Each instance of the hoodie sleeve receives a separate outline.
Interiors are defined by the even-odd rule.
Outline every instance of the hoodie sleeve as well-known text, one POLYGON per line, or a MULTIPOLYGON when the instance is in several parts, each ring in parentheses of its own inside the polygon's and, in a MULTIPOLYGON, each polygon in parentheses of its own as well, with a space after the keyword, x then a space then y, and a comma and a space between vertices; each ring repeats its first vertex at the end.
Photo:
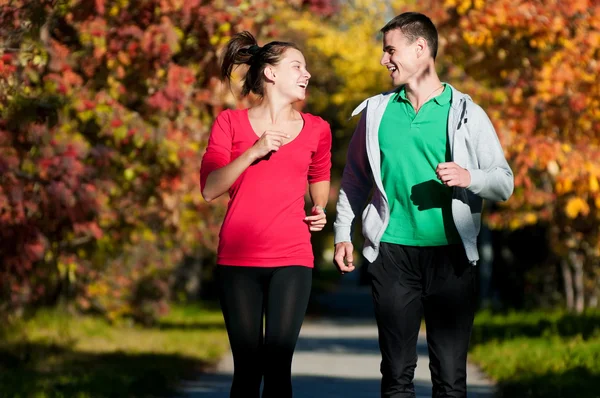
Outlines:
POLYGON ((360 120, 355 130, 349 145, 347 155, 347 161, 343 173, 338 200, 336 208, 337 214, 336 220, 334 223, 334 243, 347 242, 351 242, 352 228, 356 215, 361 213, 370 194, 374 185, 372 174, 367 155, 366 144, 366 112, 363 112, 360 120))
POLYGON ((514 187, 514 178, 513 173, 505 158, 504 153, 493 125, 485 112, 480 106, 473 104, 474 110, 474 119, 478 121, 475 125, 476 132, 471 137, 475 142, 475 151, 477 158, 478 167, 466 169, 470 172, 471 178, 471 184, 466 188, 483 199, 494 201, 506 201, 512 194, 514 187))

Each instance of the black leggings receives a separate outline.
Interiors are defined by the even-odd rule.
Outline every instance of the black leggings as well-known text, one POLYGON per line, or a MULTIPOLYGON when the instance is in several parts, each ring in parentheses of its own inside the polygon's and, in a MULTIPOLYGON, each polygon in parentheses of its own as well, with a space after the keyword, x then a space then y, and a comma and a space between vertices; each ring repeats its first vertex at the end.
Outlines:
POLYGON ((260 384, 264 375, 263 398, 292 398, 291 373, 292 357, 307 307, 312 283, 312 268, 300 266, 269 267, 217 266, 220 291, 220 300, 234 360, 234 372, 230 398, 258 398, 260 394, 260 384), (265 330, 263 334, 263 313, 265 330))

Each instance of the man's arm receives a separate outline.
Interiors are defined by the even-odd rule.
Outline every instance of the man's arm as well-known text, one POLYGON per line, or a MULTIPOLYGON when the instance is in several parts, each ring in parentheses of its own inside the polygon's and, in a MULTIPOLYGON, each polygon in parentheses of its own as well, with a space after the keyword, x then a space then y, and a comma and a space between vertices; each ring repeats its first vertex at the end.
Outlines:
POLYGON ((354 270, 352 253, 353 247, 351 242, 352 228, 356 215, 361 213, 368 197, 373 188, 373 180, 366 149, 366 112, 363 113, 353 135, 348 148, 346 165, 343 173, 338 200, 336 207, 337 215, 334 225, 334 242, 336 247, 334 260, 341 272, 350 272, 354 270))
POLYGON ((514 178, 513 173, 505 158, 504 153, 493 125, 484 110, 475 104, 476 120, 480 121, 477 127, 477 136, 476 147, 477 159, 479 164, 477 168, 468 169, 471 179, 468 189, 484 199, 494 201, 506 201, 512 195, 514 188, 514 178))
POLYGON ((454 162, 440 163, 436 169, 436 173, 441 182, 447 186, 465 188, 484 199, 494 201, 506 201, 511 195, 514 188, 514 179, 513 174, 505 158, 504 153, 494 128, 488 117, 481 107, 472 104, 476 113, 472 119, 478 121, 473 134, 470 139, 475 140, 474 144, 477 160, 477 167, 463 168, 454 162))

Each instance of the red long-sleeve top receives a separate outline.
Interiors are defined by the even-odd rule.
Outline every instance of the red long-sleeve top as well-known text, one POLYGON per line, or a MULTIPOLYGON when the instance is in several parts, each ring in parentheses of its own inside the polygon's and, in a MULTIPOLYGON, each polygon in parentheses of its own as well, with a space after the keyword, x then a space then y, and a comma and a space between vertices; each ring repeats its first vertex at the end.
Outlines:
MULTIPOLYGON (((217 263, 223 265, 266 267, 294 265, 314 267, 314 260, 310 240, 311 235, 308 225, 305 221, 304 200, 307 184, 330 180, 331 156, 331 132, 329 124, 319 117, 303 112, 304 125, 298 136, 275 152, 249 166, 229 189, 230 200, 220 233, 217 263)), ((211 172, 228 164, 250 148, 259 138, 252 128, 246 110, 227 110, 220 113, 213 125, 206 152, 202 160, 201 171, 201 188, 204 189, 207 177, 211 172)))

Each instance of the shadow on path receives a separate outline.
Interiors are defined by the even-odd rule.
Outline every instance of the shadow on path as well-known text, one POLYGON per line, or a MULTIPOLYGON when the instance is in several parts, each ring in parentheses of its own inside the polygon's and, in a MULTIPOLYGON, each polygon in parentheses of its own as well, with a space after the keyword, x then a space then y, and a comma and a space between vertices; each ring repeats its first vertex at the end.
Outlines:
MULTIPOLYGON (((364 379, 320 376, 295 376, 294 381, 294 398, 379 398, 379 379, 364 379)), ((184 397, 193 398, 229 398, 230 375, 207 375, 207 376, 197 381, 185 383, 185 387, 188 394, 184 397)), ((468 398, 493 398, 493 390, 488 386, 470 386, 468 398)), ((431 386, 427 382, 415 381, 415 390, 417 398, 431 397, 431 386)))

